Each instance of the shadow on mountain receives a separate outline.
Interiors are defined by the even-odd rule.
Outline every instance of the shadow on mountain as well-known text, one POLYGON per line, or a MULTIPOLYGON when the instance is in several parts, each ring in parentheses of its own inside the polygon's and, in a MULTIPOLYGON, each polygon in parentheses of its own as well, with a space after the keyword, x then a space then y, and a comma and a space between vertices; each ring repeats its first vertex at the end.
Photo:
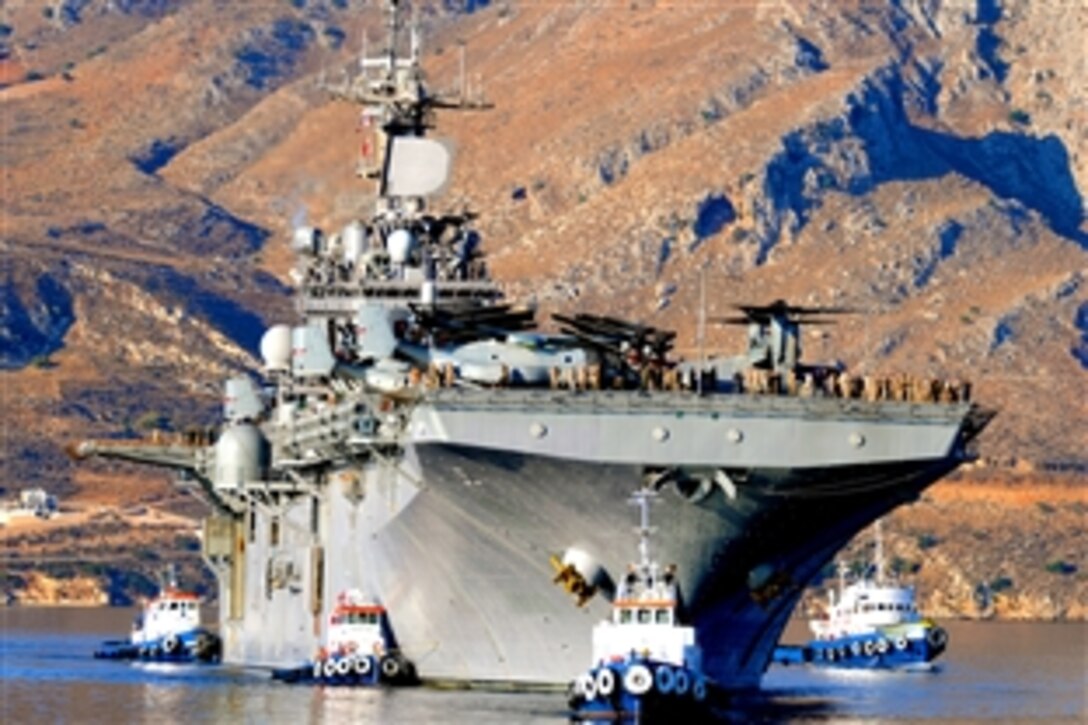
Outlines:
POLYGON ((72 295, 64 285, 49 273, 39 275, 31 290, 19 290, 12 280, 0 284, 0 370, 22 368, 33 362, 44 366, 50 354, 62 348, 66 334, 75 321, 75 315, 72 295))
POLYGON ((913 131, 922 144, 945 163, 948 169, 984 185, 1001 197, 1015 200, 1043 216, 1054 231, 1088 249, 1088 233, 1080 229, 1084 219, 1084 202, 1071 171, 1069 155, 1063 143, 1054 135, 1038 138, 1014 133, 997 131, 980 138, 963 138, 915 127, 913 131))
MULTIPOLYGON (((1054 231, 1088 250, 1088 232, 1083 231, 1084 201, 1072 172, 1069 152, 1057 135, 1038 136, 999 130, 978 138, 963 137, 914 125, 904 104, 933 104, 933 88, 920 89, 905 80, 899 67, 892 66, 879 71, 848 99, 849 110, 844 118, 817 124, 786 145, 786 152, 778 160, 797 176, 810 168, 834 170, 834 180, 826 185, 860 196, 883 182, 935 179, 953 172, 980 183, 1000 197, 1013 200, 1040 214, 1054 231), (851 138, 862 141, 866 160, 859 164, 842 148, 851 138)), ((784 187, 796 197, 807 197, 798 180, 784 187)), ((803 220, 804 204, 794 198, 786 206, 793 209, 802 208, 799 217, 803 220)))
POLYGON ((1080 334, 1079 338, 1070 349, 1070 352, 1079 363, 1084 370, 1088 371, 1088 302, 1084 302, 1078 308, 1075 317, 1074 323, 1077 330, 1080 334))
POLYGON ((146 174, 154 174, 169 163, 184 147, 184 143, 174 138, 168 139, 156 139, 147 147, 133 155, 130 159, 137 169, 146 174))
POLYGON ((237 302, 205 286, 195 279, 168 267, 159 267, 149 273, 145 285, 149 293, 163 292, 183 307, 187 313, 203 319, 221 331, 253 356, 258 354, 260 341, 265 329, 265 323, 261 317, 237 302))

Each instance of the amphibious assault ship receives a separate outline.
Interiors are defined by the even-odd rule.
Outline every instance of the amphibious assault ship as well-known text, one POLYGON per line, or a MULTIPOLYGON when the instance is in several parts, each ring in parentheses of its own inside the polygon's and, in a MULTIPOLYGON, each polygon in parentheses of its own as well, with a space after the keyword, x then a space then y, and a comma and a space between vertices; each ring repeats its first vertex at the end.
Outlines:
POLYGON ((280 668, 311 658, 324 639, 337 592, 356 591, 385 609, 394 646, 412 662, 422 679, 478 683, 566 683, 589 662, 592 626, 606 615, 633 541, 627 502, 633 488, 653 489, 660 559, 677 564, 680 616, 697 630, 707 675, 727 688, 756 686, 803 587, 854 534, 961 464, 989 414, 969 402, 967 387, 934 381, 853 377, 841 370, 801 361, 799 325, 833 311, 779 303, 743 306, 734 322, 748 326, 748 350, 738 357, 682 366, 668 360, 675 334, 607 316, 556 316, 559 333, 539 333, 532 310, 503 301, 500 287, 488 277, 471 211, 431 212, 449 176, 450 147, 428 136, 439 109, 483 109, 487 104, 464 93, 437 95, 425 87, 416 25, 403 22, 401 2, 389 0, 387 49, 333 89, 334 96, 360 106, 363 126, 374 134, 362 148, 361 175, 377 182, 375 212, 328 237, 311 228, 294 230, 299 324, 273 326, 262 339, 263 375, 226 381, 224 420, 214 441, 182 436, 146 441, 84 441, 76 452, 175 468, 200 485, 216 508, 204 522, 203 555, 219 581, 219 625, 225 662, 280 668))

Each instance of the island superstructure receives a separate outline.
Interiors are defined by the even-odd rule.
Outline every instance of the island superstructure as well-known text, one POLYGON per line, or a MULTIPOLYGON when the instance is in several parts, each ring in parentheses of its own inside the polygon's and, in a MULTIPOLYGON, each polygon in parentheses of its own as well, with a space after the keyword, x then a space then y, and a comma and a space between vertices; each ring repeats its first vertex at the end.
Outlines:
POLYGON ((359 74, 333 87, 333 96, 357 105, 373 134, 360 172, 378 187, 374 212, 329 236, 310 228, 294 230, 299 324, 272 326, 262 339, 263 374, 227 380, 223 423, 214 442, 181 438, 155 441, 84 441, 75 452, 175 468, 199 483, 216 509, 204 522, 204 555, 219 584, 219 622, 224 662, 281 668, 311 658, 327 637, 328 615, 338 591, 356 591, 385 611, 392 641, 423 679, 472 683, 565 684, 588 662, 591 627, 605 615, 633 541, 627 504, 633 486, 656 491, 660 558, 678 565, 679 615, 698 632, 706 673, 725 688, 756 686, 803 587, 854 534, 970 458, 969 444, 991 416, 969 401, 967 387, 927 380, 853 378, 841 369, 802 362, 799 325, 828 311, 775 304, 740 308, 750 341, 745 354, 700 365, 678 365, 668 358, 675 334, 604 315, 557 316, 560 334, 539 332, 532 309, 507 302, 487 271, 470 210, 431 211, 449 179, 451 147, 429 136, 439 109, 485 109, 481 99, 431 93, 424 82, 418 33, 403 20, 403 2, 388 1, 388 44, 382 56, 361 61, 359 74))

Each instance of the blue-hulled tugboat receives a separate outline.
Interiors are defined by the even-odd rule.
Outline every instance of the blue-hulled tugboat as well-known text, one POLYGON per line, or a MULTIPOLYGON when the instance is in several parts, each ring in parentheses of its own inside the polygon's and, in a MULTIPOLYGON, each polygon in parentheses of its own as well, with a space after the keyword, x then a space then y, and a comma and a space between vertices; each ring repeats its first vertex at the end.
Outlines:
POLYGON ((272 678, 283 682, 328 685, 341 685, 414 684, 417 679, 413 665, 391 646, 385 608, 368 600, 357 590, 350 590, 340 594, 330 615, 327 644, 319 650, 313 660, 297 667, 273 670, 272 678))
POLYGON ((160 662, 191 662, 218 663, 221 656, 221 640, 217 635, 201 625, 200 612, 201 599, 197 594, 180 589, 171 570, 159 594, 145 603, 136 619, 129 640, 105 641, 93 656, 100 659, 137 660, 160 662))
POLYGON ((877 549, 875 576, 846 585, 844 568, 840 566, 838 595, 833 589, 829 594, 826 614, 810 621, 810 627, 816 638, 804 645, 780 645, 775 651, 774 662, 782 665, 805 664, 826 667, 860 669, 931 670, 935 668, 934 660, 945 650, 948 642, 948 632, 918 612, 914 587, 886 583, 884 572, 879 521, 876 530, 877 549))
POLYGON ((680 594, 673 566, 662 571, 650 555, 649 542, 651 531, 648 520, 652 492, 644 490, 635 495, 634 502, 640 506, 641 518, 639 546, 640 562, 632 565, 617 589, 610 618, 599 623, 593 630, 593 666, 570 684, 568 695, 573 719, 638 721, 660 715, 676 718, 705 713, 711 686, 702 671, 702 655, 696 640, 694 628, 679 623, 680 594))

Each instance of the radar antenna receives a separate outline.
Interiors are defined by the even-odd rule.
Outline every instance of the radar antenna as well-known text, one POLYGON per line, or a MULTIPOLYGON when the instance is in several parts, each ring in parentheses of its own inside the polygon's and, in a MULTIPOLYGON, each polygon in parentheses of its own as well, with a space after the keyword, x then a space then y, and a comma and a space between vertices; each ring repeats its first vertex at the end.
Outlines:
POLYGON ((435 111, 439 109, 475 110, 492 108, 486 100, 469 100, 462 87, 457 93, 434 93, 429 90, 422 66, 422 41, 418 11, 413 11, 410 22, 405 22, 403 16, 407 9, 405 0, 385 0, 387 39, 381 53, 374 57, 367 56, 367 41, 364 33, 362 56, 355 74, 348 72, 339 83, 322 85, 334 99, 350 102, 360 107, 361 124, 373 132, 373 143, 364 140, 358 175, 376 181, 380 211, 395 209, 406 215, 417 216, 422 213, 425 198, 437 194, 444 186, 450 170, 450 151, 441 142, 424 140, 428 131, 434 128, 435 111), (406 30, 408 35, 406 43, 403 37, 406 30))

